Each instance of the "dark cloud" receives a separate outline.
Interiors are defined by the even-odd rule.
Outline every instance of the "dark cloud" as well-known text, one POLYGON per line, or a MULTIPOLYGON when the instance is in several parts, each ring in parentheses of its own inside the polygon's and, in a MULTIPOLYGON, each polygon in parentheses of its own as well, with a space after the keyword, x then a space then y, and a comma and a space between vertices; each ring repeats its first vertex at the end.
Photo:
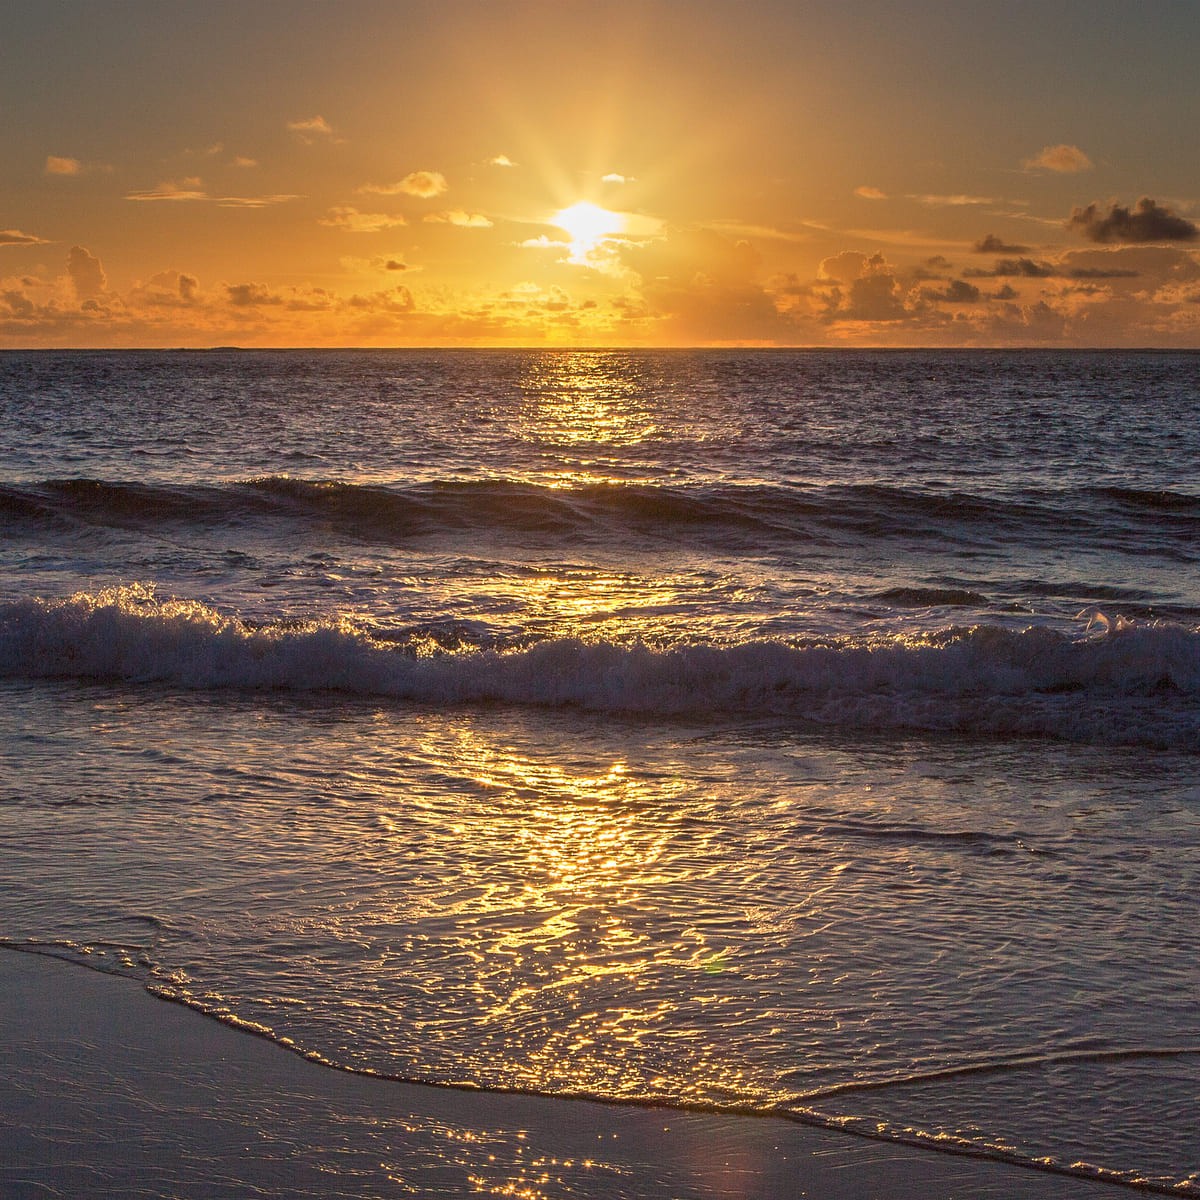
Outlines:
POLYGON ((107 280, 100 260, 83 247, 77 245, 70 248, 67 264, 68 273, 74 285, 77 297, 82 301, 94 298, 104 292, 107 286, 107 280))
POLYGON ((953 303, 973 303, 979 301, 981 297, 980 288, 961 279, 957 279, 950 282, 946 288, 941 290, 933 289, 923 289, 921 294, 924 299, 935 301, 943 301, 953 303))
POLYGON ((845 306, 836 313, 837 318, 867 321, 894 321, 903 319, 907 315, 902 298, 893 275, 882 270, 853 280, 845 306))
POLYGON ((1018 295, 1017 291, 1008 284, 1003 284, 996 292, 992 294, 991 298, 997 300, 1006 301, 1015 299, 1018 295))
POLYGON ((1026 257, 1014 259, 1001 259, 996 262, 993 272, 994 276, 1015 276, 1031 278, 1048 278, 1056 274, 1054 267, 1044 262, 1037 262, 1026 257))
POLYGON ((971 278, 1004 277, 1049 278, 1060 274, 1051 263, 1036 261, 1026 257, 998 259, 990 271, 973 268, 964 271, 964 275, 971 278))
POLYGON ((226 285, 226 290, 230 304, 237 307, 253 307, 277 305, 283 302, 281 297, 272 293, 265 285, 253 283, 226 285))
POLYGON ((1068 272, 1070 278, 1093 280, 1124 278, 1134 278, 1140 275, 1139 271, 1130 269, 1074 268, 1068 272))
POLYGON ((989 233, 973 245, 974 252, 984 254, 1025 254, 1029 248, 1021 245, 1004 243, 997 235, 989 233))
POLYGON ((1082 208, 1075 208, 1067 222, 1067 229, 1077 229, 1092 241, 1103 243, 1146 243, 1172 241, 1192 241, 1200 237, 1200 231, 1194 223, 1175 214, 1149 197, 1141 197, 1132 210, 1114 203, 1106 214, 1102 214, 1099 205, 1094 202, 1082 208))

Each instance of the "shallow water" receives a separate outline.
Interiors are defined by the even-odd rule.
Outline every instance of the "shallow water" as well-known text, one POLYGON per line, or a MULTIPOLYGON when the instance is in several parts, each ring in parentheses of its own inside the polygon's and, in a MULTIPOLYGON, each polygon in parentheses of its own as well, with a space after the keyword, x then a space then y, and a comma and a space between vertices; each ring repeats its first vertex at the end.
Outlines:
POLYGON ((0 932, 6 940, 56 947, 344 1065, 411 1079, 798 1113, 815 1119, 1198 1190, 1196 986, 1200 821, 1198 356, 1178 355, 405 354, 0 355, 8 443, 0 454, 5 536, 0 555, 0 932))

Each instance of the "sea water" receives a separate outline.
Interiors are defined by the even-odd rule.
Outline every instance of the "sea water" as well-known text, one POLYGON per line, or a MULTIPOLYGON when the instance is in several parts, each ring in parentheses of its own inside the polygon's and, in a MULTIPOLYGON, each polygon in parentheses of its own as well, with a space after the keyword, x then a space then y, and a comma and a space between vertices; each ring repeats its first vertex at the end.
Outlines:
POLYGON ((223 352, 4 353, 0 363, 0 939, 141 977, 148 987, 335 1065, 406 1079, 771 1114, 1190 1194, 1200 1193, 1200 920, 1200 355, 1124 352, 223 352))

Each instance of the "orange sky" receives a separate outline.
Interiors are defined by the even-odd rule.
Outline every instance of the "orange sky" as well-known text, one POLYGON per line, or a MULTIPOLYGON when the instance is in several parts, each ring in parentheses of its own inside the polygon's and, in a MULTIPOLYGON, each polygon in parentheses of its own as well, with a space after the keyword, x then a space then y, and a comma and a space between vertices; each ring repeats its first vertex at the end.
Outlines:
POLYGON ((1194 153, 1200 6, 1190 3, 1115 4, 844 3, 525 3, 277 2, 16 2, 0 53, 5 119, 0 135, 0 346, 713 345, 1047 345, 1200 347, 1200 169, 1194 153))

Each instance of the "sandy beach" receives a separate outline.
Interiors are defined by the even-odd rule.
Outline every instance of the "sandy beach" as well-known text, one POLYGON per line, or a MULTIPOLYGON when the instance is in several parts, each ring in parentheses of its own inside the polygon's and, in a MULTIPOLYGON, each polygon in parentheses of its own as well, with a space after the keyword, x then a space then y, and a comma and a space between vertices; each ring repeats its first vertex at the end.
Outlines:
POLYGON ((40 954, 0 953, 0 1072, 7 1081, 0 1102, 0 1192, 10 1200, 50 1196, 167 1198, 461 1196, 700 1198, 709 1197, 951 1198, 1018 1197, 1076 1200, 1119 1194, 1125 1189, 867 1140, 781 1121, 439 1089, 355 1076, 310 1063, 266 1041, 151 996, 133 979, 105 975, 40 954))

